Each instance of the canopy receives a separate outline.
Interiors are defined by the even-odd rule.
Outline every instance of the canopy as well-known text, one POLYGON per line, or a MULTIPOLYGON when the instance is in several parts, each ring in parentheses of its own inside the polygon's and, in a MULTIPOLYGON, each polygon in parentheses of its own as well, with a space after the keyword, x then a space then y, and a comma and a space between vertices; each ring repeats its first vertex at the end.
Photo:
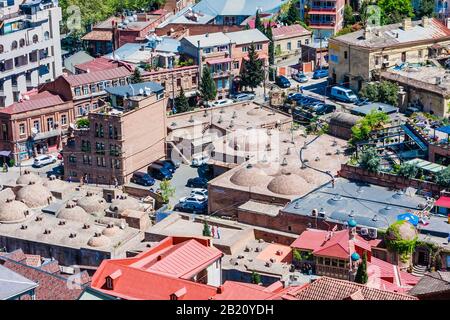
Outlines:
POLYGON ((450 197, 445 196, 442 196, 433 204, 438 207, 450 208, 450 197))
POLYGON ((406 162, 406 163, 411 164, 417 167, 429 172, 436 173, 441 171, 445 169, 446 167, 441 165, 424 160, 422 159, 416 158, 406 162))
POLYGON ((435 130, 438 131, 443 132, 447 134, 450 134, 450 126, 446 126, 438 128, 435 130))
POLYGON ((0 156, 9 157, 9 156, 11 153, 11 151, 3 150, 1 151, 0 152, 0 156))
POLYGON ((417 226, 417 225, 419 222, 419 217, 411 213, 405 213, 397 216, 397 220, 402 220, 410 222, 412 225, 417 226))

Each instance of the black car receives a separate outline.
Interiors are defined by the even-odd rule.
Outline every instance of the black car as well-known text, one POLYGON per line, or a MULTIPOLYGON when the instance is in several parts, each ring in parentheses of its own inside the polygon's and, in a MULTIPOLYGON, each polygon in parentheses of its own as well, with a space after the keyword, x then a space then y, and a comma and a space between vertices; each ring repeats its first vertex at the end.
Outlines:
POLYGON ((178 211, 182 212, 200 214, 207 214, 208 211, 207 206, 200 208, 196 207, 189 203, 183 202, 181 203, 177 203, 174 207, 174 211, 178 211))
POLYGON ((335 105, 327 104, 322 104, 320 107, 315 110, 315 111, 317 115, 322 115, 334 112, 336 110, 336 106, 335 105))
POLYGON ((186 186, 189 187, 197 188, 201 188, 206 189, 207 187, 208 180, 204 178, 198 177, 194 178, 192 178, 188 179, 186 186))
POLYGON ((289 88, 291 86, 291 82, 284 76, 277 76, 275 80, 276 85, 277 85, 281 88, 289 88))
POLYGON ((47 172, 47 177, 53 176, 58 177, 63 177, 64 175, 64 166, 62 165, 58 166, 55 167, 51 169, 53 170, 47 172))
POLYGON ((174 173, 176 170, 176 168, 174 164, 168 161, 164 160, 160 160, 153 162, 153 163, 161 166, 166 169, 172 173, 174 173))
POLYGON ((134 183, 145 186, 150 186, 154 185, 155 181, 156 180, 149 175, 149 174, 142 172, 135 172, 130 180, 134 183))

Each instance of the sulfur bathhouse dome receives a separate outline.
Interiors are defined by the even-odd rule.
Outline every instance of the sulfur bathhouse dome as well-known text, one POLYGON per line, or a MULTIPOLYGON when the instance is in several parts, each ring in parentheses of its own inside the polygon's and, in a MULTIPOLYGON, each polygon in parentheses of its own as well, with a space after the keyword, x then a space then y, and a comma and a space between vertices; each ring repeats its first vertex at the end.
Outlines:
POLYGON ((65 206, 66 207, 61 208, 57 213, 57 218, 62 219, 73 221, 83 222, 83 223, 87 221, 89 217, 89 216, 84 209, 76 205, 76 203, 72 201, 68 201, 65 206))
POLYGON ((103 198, 96 194, 90 191, 88 191, 85 196, 77 200, 77 205, 85 210, 87 213, 98 216, 103 215, 106 208, 106 202, 103 198))
POLYGON ((60 179, 58 179, 53 175, 51 175, 48 180, 46 180, 43 184, 43 185, 51 190, 61 190, 68 186, 67 185, 65 182, 60 179))
POLYGON ((9 198, 5 202, 0 203, 0 223, 7 223, 20 222, 26 219, 29 214, 29 208, 22 202, 16 201, 12 198, 9 198))
POLYGON ((25 203, 28 207, 33 208, 45 206, 51 203, 53 199, 51 194, 49 190, 41 184, 37 184, 31 181, 29 185, 24 186, 17 192, 16 196, 17 200, 25 203))
POLYGON ((103 228, 102 234, 105 236, 109 237, 113 237, 120 233, 121 231, 121 229, 119 227, 112 224, 109 224, 104 230, 103 228))
POLYGON ((271 177, 265 173, 262 169, 255 167, 251 165, 247 165, 246 167, 242 168, 233 174, 230 179, 231 182, 237 185, 246 187, 257 186, 261 186, 265 187, 270 181, 271 177))
POLYGON ((38 184, 42 183, 42 179, 37 175, 36 174, 29 171, 30 170, 25 170, 24 173, 17 178, 16 183, 18 185, 27 185, 31 183, 29 182, 33 182, 37 184, 38 184))
POLYGON ((95 233, 88 241, 88 245, 92 247, 104 247, 109 245, 110 243, 110 239, 106 236, 100 233, 95 233))
POLYGON ((128 195, 121 195, 119 198, 112 200, 110 207, 109 206, 110 210, 116 213, 121 213, 127 209, 141 211, 141 205, 138 200, 127 196, 128 195))
POLYGON ((250 130, 234 132, 230 136, 228 144, 232 148, 236 150, 249 152, 252 151, 264 151, 270 143, 270 136, 268 135, 266 130, 260 129, 254 129, 250 130))
POLYGON ((301 177, 295 174, 289 173, 285 173, 287 174, 282 174, 273 178, 268 185, 268 189, 274 193, 286 195, 294 195, 305 194, 309 190, 307 181, 301 177))

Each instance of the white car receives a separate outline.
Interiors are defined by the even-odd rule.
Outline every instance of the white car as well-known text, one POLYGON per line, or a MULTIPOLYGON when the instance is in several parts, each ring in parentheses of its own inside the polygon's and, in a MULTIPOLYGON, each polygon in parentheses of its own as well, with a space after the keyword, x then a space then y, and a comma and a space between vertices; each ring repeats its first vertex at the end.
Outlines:
POLYGON ((202 165, 202 164, 206 164, 210 159, 211 158, 207 155, 203 155, 201 154, 199 155, 194 155, 192 159, 191 165, 195 167, 198 167, 202 165))
POLYGON ((179 201, 180 203, 189 202, 193 202, 199 204, 201 204, 208 200, 207 199, 207 198, 203 196, 199 195, 192 195, 192 194, 189 196, 180 198, 179 201))
POLYGON ((191 191, 191 196, 202 196, 206 198, 208 198, 208 191, 207 189, 197 188, 193 188, 191 191))
POLYGON ((57 160, 57 158, 55 156, 51 155, 40 155, 35 158, 33 163, 33 167, 35 167, 39 168, 44 166, 47 165, 55 163, 57 160))
POLYGON ((221 100, 217 100, 211 103, 212 108, 213 107, 226 106, 234 103, 234 101, 230 99, 219 99, 221 100))

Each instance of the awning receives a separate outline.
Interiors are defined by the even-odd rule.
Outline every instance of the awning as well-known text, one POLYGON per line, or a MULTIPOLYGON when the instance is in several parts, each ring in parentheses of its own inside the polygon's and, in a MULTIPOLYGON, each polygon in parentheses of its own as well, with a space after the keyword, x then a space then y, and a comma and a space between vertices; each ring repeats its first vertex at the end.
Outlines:
POLYGON ((9 156, 11 153, 11 151, 3 150, 0 151, 0 156, 6 157, 10 157, 9 156))
POLYGON ((443 127, 437 128, 436 131, 442 132, 448 134, 450 134, 450 126, 445 126, 443 127))
POLYGON ((411 213, 405 213, 397 216, 397 220, 400 221, 406 221, 410 222, 413 226, 417 226, 418 222, 419 224, 419 220, 418 216, 415 215, 411 213))
POLYGON ((216 64, 227 63, 233 61, 233 59, 229 58, 222 58, 220 59, 209 60, 208 59, 207 64, 213 65, 211 64, 216 64))
POLYGON ((50 131, 38 133, 34 136, 34 141, 46 139, 57 136, 61 135, 61 130, 52 130, 50 131))
MULTIPOLYGON (((261 60, 262 59, 266 59, 269 57, 265 54, 258 54, 258 58, 261 60)), ((248 62, 249 59, 247 55, 246 57, 245 55, 244 60, 247 60, 248 62)))
POLYGON ((416 158, 405 162, 407 163, 416 166, 417 168, 421 168, 422 170, 430 172, 435 173, 439 172, 445 169, 446 169, 446 167, 441 165, 424 160, 422 159, 416 158))
POLYGON ((438 207, 450 208, 450 197, 445 196, 442 196, 433 204, 438 207))

